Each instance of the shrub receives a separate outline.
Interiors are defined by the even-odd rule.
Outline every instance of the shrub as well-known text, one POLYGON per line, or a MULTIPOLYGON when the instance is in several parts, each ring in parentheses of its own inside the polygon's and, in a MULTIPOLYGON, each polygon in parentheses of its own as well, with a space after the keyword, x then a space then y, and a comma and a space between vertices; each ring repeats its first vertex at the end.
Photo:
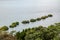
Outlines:
POLYGON ((35 19, 38 21, 39 21, 42 19, 40 18, 35 19))
POLYGON ((4 26, 0 28, 0 30, 5 31, 7 31, 9 28, 6 26, 4 26))
POLYGON ((12 35, 7 33, 8 32, 2 32, 4 31, 0 32, 0 40, 17 40, 15 36, 12 35))
POLYGON ((30 28, 26 29, 21 32, 17 32, 15 36, 17 37, 17 40, 56 40, 60 40, 60 37, 56 37, 56 36, 60 36, 60 29, 59 28, 60 26, 56 25, 57 24, 60 24, 60 23, 57 23, 53 25, 51 25, 47 27, 39 26, 34 28, 30 28), (55 29, 55 30, 54 31, 54 29, 55 29), (56 38, 57 39, 55 39, 55 38, 56 38))
POLYGON ((21 22, 24 24, 28 24, 30 22, 27 20, 21 22))
POLYGON ((15 26, 19 25, 19 22, 14 22, 8 27, 12 28, 17 27, 15 26))
POLYGON ((12 28, 16 27, 16 24, 13 24, 8 27, 12 28))
POLYGON ((30 22, 36 22, 36 19, 31 19, 30 22))
POLYGON ((47 16, 42 16, 41 19, 45 19, 49 17, 47 16))
POLYGON ((54 15, 50 14, 49 13, 48 17, 52 17, 54 15))
POLYGON ((19 25, 19 22, 16 22, 16 25, 19 25))

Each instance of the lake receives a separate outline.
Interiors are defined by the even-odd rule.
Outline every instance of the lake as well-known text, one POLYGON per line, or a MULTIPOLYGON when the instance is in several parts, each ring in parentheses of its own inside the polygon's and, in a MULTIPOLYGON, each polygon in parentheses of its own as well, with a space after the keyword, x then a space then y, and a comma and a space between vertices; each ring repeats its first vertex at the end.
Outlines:
POLYGON ((10 31, 14 30, 18 31, 22 31, 23 29, 35 27, 42 25, 45 27, 49 26, 50 25, 55 23, 60 22, 60 18, 59 20, 60 16, 60 7, 59 9, 60 5, 60 3, 59 5, 60 1, 58 0, 49 0, 43 1, 45 0, 41 1, 43 0, 28 0, 30 1, 26 0, 20 0, 22 1, 17 0, 13 1, 15 0, 11 1, 13 0, 9 1, 11 0, 7 1, 7 0, 6 1, 2 0, 4 1, 1 0, 0 3, 0 26, 4 26, 4 25, 8 26, 12 23, 17 21, 20 22, 19 26, 15 27, 17 28, 12 29, 12 28, 8 30, 10 31), (45 20, 38 21, 33 23, 27 24, 26 25, 21 23, 23 20, 29 20, 33 18, 36 18, 47 15, 49 14, 52 14, 53 16, 53 17, 45 19, 45 20))

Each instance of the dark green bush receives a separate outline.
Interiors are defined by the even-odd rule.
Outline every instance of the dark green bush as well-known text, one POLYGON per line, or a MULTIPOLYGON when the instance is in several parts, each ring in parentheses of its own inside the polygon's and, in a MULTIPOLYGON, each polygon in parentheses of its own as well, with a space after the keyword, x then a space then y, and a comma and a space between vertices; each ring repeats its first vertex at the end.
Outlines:
POLYGON ((48 17, 52 17, 53 15, 52 14, 48 14, 48 17))
POLYGON ((40 18, 35 19, 38 21, 39 21, 42 19, 40 18))
POLYGON ((47 16, 42 16, 41 19, 45 19, 49 17, 47 16))
POLYGON ((9 26, 11 28, 13 28, 17 26, 14 24, 9 26))
POLYGON ((5 31, 7 31, 9 28, 6 26, 4 26, 0 28, 0 30, 5 31))
POLYGON ((59 38, 60 38, 60 37, 58 37, 60 33, 60 23, 57 23, 53 25, 51 25, 47 27, 39 26, 34 28, 28 28, 28 29, 23 30, 22 32, 18 32, 16 33, 17 40, 60 40, 59 38), (59 25, 56 25, 56 24, 59 24, 59 25), (57 37, 58 37, 58 38, 57 37))
POLYGON ((30 19, 30 22, 36 22, 36 19, 30 19))
POLYGON ((27 20, 21 22, 24 24, 29 24, 29 21, 27 20))
POLYGON ((16 22, 16 25, 19 25, 19 22, 16 22))
POLYGON ((19 22, 14 22, 8 27, 12 28, 17 27, 15 26, 19 25, 19 22))

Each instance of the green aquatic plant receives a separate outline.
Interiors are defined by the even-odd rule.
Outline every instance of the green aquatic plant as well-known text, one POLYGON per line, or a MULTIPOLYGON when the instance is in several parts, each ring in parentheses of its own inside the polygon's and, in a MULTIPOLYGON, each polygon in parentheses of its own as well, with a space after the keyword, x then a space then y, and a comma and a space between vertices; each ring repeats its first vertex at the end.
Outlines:
POLYGON ((48 17, 52 17, 53 15, 52 14, 48 14, 48 17))
POLYGON ((36 22, 36 19, 30 19, 30 22, 36 22))
POLYGON ((22 21, 23 24, 29 24, 29 21, 27 20, 22 21))
POLYGON ((4 31, 8 31, 6 30, 10 29, 6 26, 2 26, 0 29, 0 30, 4 31))
POLYGON ((12 28, 16 27, 16 24, 15 23, 11 25, 8 27, 12 28))
POLYGON ((19 22, 14 22, 8 27, 12 28, 17 27, 15 26, 19 25, 19 22))
POLYGON ((16 25, 19 25, 19 22, 16 22, 16 25))
POLYGON ((38 21, 39 21, 42 19, 40 18, 35 19, 38 21))
POLYGON ((49 17, 47 16, 42 16, 41 19, 45 19, 49 17))
POLYGON ((49 17, 50 17, 54 16, 52 14, 48 14, 48 16, 43 16, 39 18, 27 20, 22 21, 21 23, 24 24, 28 24, 30 22, 34 22, 42 20, 40 19, 45 19, 49 17))

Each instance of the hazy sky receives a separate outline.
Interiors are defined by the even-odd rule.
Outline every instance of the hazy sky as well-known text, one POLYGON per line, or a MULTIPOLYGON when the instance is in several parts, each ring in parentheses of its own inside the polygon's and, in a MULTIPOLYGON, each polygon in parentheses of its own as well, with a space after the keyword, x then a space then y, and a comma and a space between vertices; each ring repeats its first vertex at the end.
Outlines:
POLYGON ((25 8, 31 10, 35 9, 33 10, 37 9, 35 10, 45 11, 43 10, 47 11, 45 10, 49 11, 47 10, 51 11, 51 10, 59 12, 60 10, 59 6, 60 8, 60 0, 0 0, 0 12, 2 8, 7 8, 5 7, 10 8, 20 8, 24 9, 25 8))
POLYGON ((4 10, 5 9, 6 10, 5 8, 16 8, 14 9, 16 11, 16 10, 20 10, 21 9, 21 10, 25 10, 25 9, 30 11, 50 11, 51 12, 51 11, 60 12, 60 8, 59 8, 60 7, 60 0, 0 0, 0 11, 4 10), (19 8, 21 8, 19 9, 19 8))

